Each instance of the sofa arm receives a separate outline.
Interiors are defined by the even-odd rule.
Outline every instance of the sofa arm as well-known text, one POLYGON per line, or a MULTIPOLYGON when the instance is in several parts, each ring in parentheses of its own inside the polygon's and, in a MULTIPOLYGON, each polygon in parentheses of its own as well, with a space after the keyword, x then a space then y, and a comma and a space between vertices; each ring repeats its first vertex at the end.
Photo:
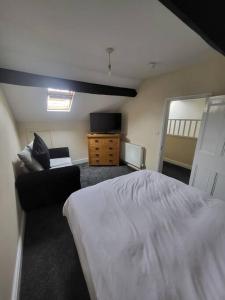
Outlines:
POLYGON ((58 168, 40 171, 21 175, 17 178, 16 183, 16 187, 18 191, 19 199, 22 207, 25 211, 29 211, 40 207, 64 201, 68 198, 70 194, 79 189, 80 189, 80 171, 79 167, 75 166, 68 166, 66 167, 58 168))
POLYGON ((70 156, 69 153, 69 148, 67 147, 62 147, 58 148, 51 148, 47 150, 49 150, 50 158, 51 159, 64 157, 68 157, 70 156))

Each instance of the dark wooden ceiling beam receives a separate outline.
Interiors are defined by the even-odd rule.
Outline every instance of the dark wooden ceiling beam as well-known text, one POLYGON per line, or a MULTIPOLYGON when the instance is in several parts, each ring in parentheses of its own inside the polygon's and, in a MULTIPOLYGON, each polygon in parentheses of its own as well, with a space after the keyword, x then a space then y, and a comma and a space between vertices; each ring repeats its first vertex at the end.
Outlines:
POLYGON ((134 97, 138 94, 135 89, 114 86, 104 85, 85 82, 67 79, 58 78, 49 76, 40 75, 18 71, 0 68, 0 82, 3 83, 16 85, 37 87, 62 89, 71 90, 77 92, 95 94, 108 95, 117 96, 134 97))
POLYGON ((211 46, 218 51, 225 55, 225 38, 224 40, 225 32, 225 26, 223 21, 224 17, 224 0, 213 0, 215 1, 205 0, 158 0, 163 4, 187 25, 198 34, 211 46))

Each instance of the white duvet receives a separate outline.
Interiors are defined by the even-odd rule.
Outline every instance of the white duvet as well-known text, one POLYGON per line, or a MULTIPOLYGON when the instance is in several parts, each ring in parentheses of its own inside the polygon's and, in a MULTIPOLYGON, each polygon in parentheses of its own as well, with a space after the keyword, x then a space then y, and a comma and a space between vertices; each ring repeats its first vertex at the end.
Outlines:
POLYGON ((72 194, 65 203, 63 211, 68 221, 79 251, 79 255, 85 257, 85 263, 81 261, 84 272, 92 299, 105 300, 214 300, 225 299, 225 204, 222 200, 209 199, 200 191, 156 172, 146 171, 139 171, 124 176, 118 177, 78 191, 72 194))

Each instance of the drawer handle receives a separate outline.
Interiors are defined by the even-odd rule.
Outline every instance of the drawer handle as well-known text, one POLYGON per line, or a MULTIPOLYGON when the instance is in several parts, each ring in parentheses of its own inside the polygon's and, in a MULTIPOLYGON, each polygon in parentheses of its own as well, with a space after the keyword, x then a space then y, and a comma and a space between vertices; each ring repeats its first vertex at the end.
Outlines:
POLYGON ((97 148, 96 146, 95 150, 99 150, 98 146, 97 148))
POLYGON ((99 160, 96 160, 96 162, 99 162, 99 160))
POLYGON ((113 148, 111 147, 109 147, 109 150, 113 150, 113 148))
POLYGON ((96 140, 94 141, 97 143, 100 141, 96 140))
POLYGON ((96 154, 96 157, 99 157, 99 154, 96 154))
POLYGON ((109 142, 113 142, 113 140, 109 140, 109 142))
POLYGON ((108 161, 112 163, 113 161, 114 160, 110 160, 108 161))
POLYGON ((110 154, 108 155, 112 157, 113 155, 114 154, 110 154))

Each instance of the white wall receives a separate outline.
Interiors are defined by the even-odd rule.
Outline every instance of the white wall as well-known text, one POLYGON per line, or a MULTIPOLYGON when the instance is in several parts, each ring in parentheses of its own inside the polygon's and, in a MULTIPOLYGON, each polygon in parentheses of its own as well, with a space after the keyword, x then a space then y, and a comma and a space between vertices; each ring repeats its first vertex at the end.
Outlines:
POLYGON ((137 97, 122 107, 123 117, 124 121, 123 126, 123 134, 126 139, 133 143, 141 145, 146 148, 146 164, 147 168, 157 170, 158 166, 160 151, 160 137, 163 119, 163 114, 165 106, 165 102, 167 98, 200 94, 207 93, 211 93, 215 95, 225 94, 225 58, 219 54, 215 54, 207 59, 203 62, 160 76, 146 80, 142 84, 139 90, 137 97))
POLYGON ((83 121, 73 121, 43 122, 35 122, 18 123, 19 135, 21 142, 22 148, 33 140, 33 132, 37 132, 44 140, 49 148, 62 147, 69 147, 69 149, 72 160, 78 160, 83 159, 88 157, 87 148, 87 140, 86 136, 89 130, 89 123, 88 119, 83 121))
POLYGON ((20 150, 20 145, 13 117, 11 113, 3 93, 0 88, 0 167, 0 240, 0 299, 5 300, 10 299, 15 263, 19 230, 19 226, 21 213, 20 208, 17 204, 16 199, 16 194, 14 181, 13 162, 17 159, 16 155, 20 150))
POLYGON ((33 132, 37 132, 45 141, 49 147, 61 147, 68 146, 71 154, 72 160, 80 160, 88 157, 87 152, 87 140, 86 136, 89 131, 89 114, 92 112, 114 112, 125 102, 132 101, 132 98, 126 98, 122 96, 99 95, 83 93, 76 93, 73 102, 72 107, 70 112, 51 112, 47 111, 47 89, 45 88, 30 87, 6 84, 2 84, 3 91, 7 97, 7 100, 16 119, 19 129, 19 134, 21 141, 23 147, 33 139, 33 132))
POLYGON ((176 100, 178 101, 173 101, 170 103, 169 118, 170 119, 201 119, 202 117, 203 112, 205 104, 205 99, 197 99, 193 100, 188 100, 182 101, 176 100))

